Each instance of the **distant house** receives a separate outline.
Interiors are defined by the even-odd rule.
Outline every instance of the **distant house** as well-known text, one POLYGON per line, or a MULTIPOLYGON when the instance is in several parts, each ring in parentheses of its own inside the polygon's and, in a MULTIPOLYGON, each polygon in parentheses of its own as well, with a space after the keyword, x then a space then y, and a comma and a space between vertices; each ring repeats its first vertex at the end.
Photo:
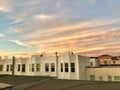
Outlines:
POLYGON ((91 80, 106 81, 120 81, 120 56, 115 56, 105 55, 101 55, 99 58, 99 65, 101 66, 97 67, 93 67, 95 68, 89 67, 87 67, 86 70, 86 78, 87 80, 91 80))
POLYGON ((117 66, 118 65, 119 67, 120 63, 120 56, 115 56, 105 55, 101 55, 100 58, 100 62, 99 62, 101 66, 117 66))

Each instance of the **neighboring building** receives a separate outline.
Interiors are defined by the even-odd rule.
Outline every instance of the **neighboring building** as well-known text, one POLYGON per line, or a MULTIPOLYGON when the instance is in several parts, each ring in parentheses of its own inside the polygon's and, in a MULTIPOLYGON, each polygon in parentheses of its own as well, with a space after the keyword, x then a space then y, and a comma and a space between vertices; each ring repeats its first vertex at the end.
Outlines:
POLYGON ((10 74, 10 75, 12 74, 17 75, 40 76, 46 76, 57 77, 59 79, 71 79, 84 80, 86 79, 85 74, 85 68, 86 66, 90 66, 89 58, 87 57, 72 53, 73 52, 68 52, 70 53, 59 54, 58 56, 57 52, 55 56, 50 56, 36 55, 31 56, 31 58, 16 58, 15 61, 11 59, 4 59, 6 60, 1 59, 0 62, 0 74, 10 74))
POLYGON ((98 58, 100 59, 99 62, 100 66, 98 67, 93 67, 95 68, 89 67, 87 67, 86 70, 86 79, 89 80, 93 80, 108 81, 120 81, 120 56, 114 56, 106 55, 102 55, 98 58))
POLYGON ((90 67, 99 67, 99 57, 89 57, 90 63, 90 67))
POLYGON ((104 67, 100 68, 86 68, 86 79, 88 80, 92 80, 105 81, 120 81, 120 66, 119 68, 117 67, 111 67, 113 68, 106 67, 102 68, 104 67))
POLYGON ((119 67, 120 63, 120 56, 115 56, 105 55, 101 55, 100 58, 100 63, 99 61, 101 67, 102 66, 117 66, 118 65, 119 67))

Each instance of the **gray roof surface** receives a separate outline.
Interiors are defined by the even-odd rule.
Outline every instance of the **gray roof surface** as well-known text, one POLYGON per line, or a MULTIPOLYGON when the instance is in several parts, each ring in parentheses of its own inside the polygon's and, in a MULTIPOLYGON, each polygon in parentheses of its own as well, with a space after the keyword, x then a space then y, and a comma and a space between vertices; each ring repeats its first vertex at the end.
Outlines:
POLYGON ((25 89, 23 90, 120 90, 120 83, 118 82, 109 82, 95 81, 87 81, 73 80, 62 80, 52 79, 47 81, 33 86, 25 89))
POLYGON ((43 80, 47 78, 49 77, 47 77, 33 76, 14 76, 6 75, 8 76, 4 75, 6 76, 0 76, 0 83, 6 83, 14 86, 18 86, 23 84, 37 82, 43 80))
POLYGON ((21 89, 24 90, 120 90, 120 82, 109 82, 105 81, 107 82, 103 81, 105 82, 101 81, 90 81, 74 80, 62 80, 51 78, 46 77, 34 76, 0 76, 0 83, 6 83, 14 86, 16 86, 12 88, 14 89, 10 89, 12 90, 18 90, 18 88, 17 89, 15 87, 19 87, 20 86, 23 85, 23 87, 25 83, 27 85, 23 88, 27 88, 25 89, 21 89), (34 82, 39 82, 37 83, 36 83, 32 85, 31 83, 33 83, 34 82), (30 83, 31 85, 29 85, 30 83))

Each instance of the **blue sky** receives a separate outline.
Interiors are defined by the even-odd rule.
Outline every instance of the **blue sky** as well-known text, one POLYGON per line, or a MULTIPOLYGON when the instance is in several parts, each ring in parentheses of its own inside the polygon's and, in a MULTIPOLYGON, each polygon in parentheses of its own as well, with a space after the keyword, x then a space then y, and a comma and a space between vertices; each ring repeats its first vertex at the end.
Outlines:
POLYGON ((1 0, 0 3, 0 54, 3 56, 7 55, 10 56, 21 56, 46 52, 46 53, 63 52, 71 51, 82 54, 85 53, 88 55, 97 55, 106 54, 119 55, 120 49, 120 15, 120 0, 1 0))

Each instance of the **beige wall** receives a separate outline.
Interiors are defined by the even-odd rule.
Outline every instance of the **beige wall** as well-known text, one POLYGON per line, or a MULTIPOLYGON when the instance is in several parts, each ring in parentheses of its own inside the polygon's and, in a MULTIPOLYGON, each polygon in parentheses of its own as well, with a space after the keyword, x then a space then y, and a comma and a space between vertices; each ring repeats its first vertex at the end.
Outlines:
POLYGON ((99 77, 102 76, 104 81, 108 81, 108 76, 112 76, 112 81, 116 81, 114 80, 114 76, 120 76, 120 68, 86 68, 86 80, 90 80, 90 75, 95 75, 95 80, 98 80, 99 82, 99 77))

